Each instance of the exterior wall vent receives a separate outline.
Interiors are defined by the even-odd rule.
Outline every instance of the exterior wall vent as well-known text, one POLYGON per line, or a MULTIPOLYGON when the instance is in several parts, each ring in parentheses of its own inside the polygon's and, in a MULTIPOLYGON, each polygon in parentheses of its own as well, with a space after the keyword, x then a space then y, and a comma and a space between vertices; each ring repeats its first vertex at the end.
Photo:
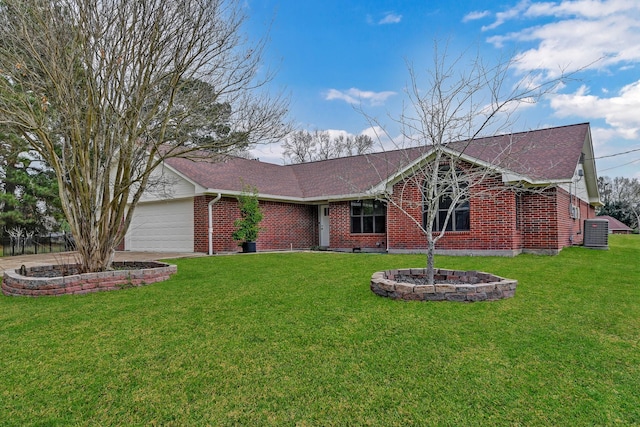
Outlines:
POLYGON ((608 249, 608 221, 604 219, 588 219, 584 221, 584 246, 589 248, 598 249, 608 249))

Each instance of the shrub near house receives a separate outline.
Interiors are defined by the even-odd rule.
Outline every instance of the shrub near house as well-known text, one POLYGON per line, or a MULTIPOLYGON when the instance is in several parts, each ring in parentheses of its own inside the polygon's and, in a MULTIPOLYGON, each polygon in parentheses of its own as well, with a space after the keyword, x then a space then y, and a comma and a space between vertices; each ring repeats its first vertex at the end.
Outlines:
POLYGON ((263 218, 263 215, 259 205, 259 201, 257 197, 258 191, 256 187, 245 186, 242 193, 238 198, 238 205, 240 212, 240 217, 234 221, 235 230, 232 234, 232 238, 242 246, 244 252, 256 252, 256 242, 260 229, 259 225, 263 218))

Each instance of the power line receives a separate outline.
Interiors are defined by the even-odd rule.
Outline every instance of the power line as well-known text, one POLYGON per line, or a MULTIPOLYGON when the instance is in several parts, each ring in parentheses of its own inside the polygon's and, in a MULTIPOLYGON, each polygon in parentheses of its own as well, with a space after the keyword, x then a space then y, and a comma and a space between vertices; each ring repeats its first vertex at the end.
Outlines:
POLYGON ((636 149, 628 150, 628 151, 601 156, 595 157, 592 159, 600 159, 618 156, 621 155, 628 154, 634 152, 640 151, 640 147, 636 149))
MULTIPOLYGON (((639 161, 640 161, 640 158, 639 158, 632 161, 619 165, 604 169, 599 170, 599 172, 602 172, 614 169, 631 164, 635 163, 639 161)), ((639 150, 635 150, 633 151, 637 151, 639 150)))

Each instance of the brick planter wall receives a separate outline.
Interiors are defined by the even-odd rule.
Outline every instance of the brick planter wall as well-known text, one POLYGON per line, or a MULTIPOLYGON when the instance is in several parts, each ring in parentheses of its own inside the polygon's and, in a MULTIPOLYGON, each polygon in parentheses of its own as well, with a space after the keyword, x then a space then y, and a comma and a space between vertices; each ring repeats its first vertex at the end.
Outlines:
MULTIPOLYGON (((13 270, 5 271, 2 286, 2 293, 8 296, 45 296, 71 294, 83 294, 104 291, 116 290, 136 286, 141 286, 169 279, 171 275, 177 272, 177 266, 158 262, 144 264, 156 264, 156 267, 127 270, 116 270, 104 272, 79 274, 55 277, 42 277, 24 276, 13 270)), ((27 275, 40 271, 51 270, 51 266, 26 268, 27 275)), ((127 263, 113 263, 117 267, 127 263)))
POLYGON ((416 279, 420 280, 426 278, 426 269, 400 269, 377 272, 372 275, 370 287, 375 294, 393 299, 411 301, 453 301, 462 302, 491 301, 513 297, 517 286, 517 281, 482 272, 435 269, 435 285, 408 283, 416 279))

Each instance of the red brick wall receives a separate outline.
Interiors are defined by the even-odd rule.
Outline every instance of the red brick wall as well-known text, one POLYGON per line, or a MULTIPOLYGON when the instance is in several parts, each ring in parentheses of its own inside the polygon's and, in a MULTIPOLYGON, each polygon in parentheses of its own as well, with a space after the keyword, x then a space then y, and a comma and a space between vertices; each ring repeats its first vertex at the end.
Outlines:
MULTIPOLYGON (((521 235, 516 226, 516 198, 515 194, 500 187, 497 182, 490 179, 482 186, 478 186, 473 189, 474 194, 470 201, 470 230, 466 231, 447 232, 443 238, 438 241, 436 248, 447 250, 508 250, 519 249, 521 242, 521 235)), ((405 212, 398 208, 390 205, 388 212, 388 225, 389 245, 390 249, 407 250, 423 250, 427 248, 426 237, 415 220, 422 224, 422 212, 420 188, 414 183, 397 183, 394 187, 394 196, 405 212)))
MULTIPOLYGON (((518 196, 512 192, 500 187, 499 182, 488 181, 485 185, 475 187, 473 196, 470 202, 470 231, 449 232, 438 242, 437 249, 445 250, 494 251, 557 251, 568 245, 582 243, 584 219, 595 217, 595 209, 584 201, 574 198, 574 204, 579 204, 581 210, 580 219, 571 219, 569 211, 569 194, 561 189, 549 189, 540 193, 525 193, 518 196)), ((394 188, 394 194, 399 200, 401 196, 404 209, 411 217, 389 203, 387 214, 387 233, 373 234, 350 234, 350 201, 330 203, 330 249, 359 249, 426 250, 426 238, 412 218, 422 222, 422 213, 420 189, 409 183, 398 183, 394 188)), ((271 250, 304 249, 319 245, 317 206, 265 201, 260 201, 264 217, 256 248, 261 251, 271 250)), ((241 250, 231 236, 234 230, 233 223, 239 215, 236 199, 224 197, 213 205, 213 252, 229 252, 241 250)), ((194 199, 194 252, 208 252, 208 222, 207 205, 213 196, 201 196, 194 199)))
POLYGON ((545 250, 556 250, 560 249, 558 240, 559 228, 557 212, 557 193, 556 189, 549 189, 540 193, 526 193, 522 195, 522 225, 521 227, 523 242, 522 246, 524 250, 530 250, 534 251, 545 250))
MULTIPOLYGON (((258 236, 256 248, 260 251, 270 250, 307 249, 318 244, 317 217, 317 207, 279 202, 260 201, 260 206, 264 214, 264 219, 260 225, 262 229, 258 236)), ((230 252, 240 250, 237 242, 233 240, 231 236, 235 229, 233 223, 240 215, 236 198, 223 197, 213 204, 213 252, 230 252)), ((208 252, 208 203, 214 196, 197 196, 194 201, 194 252, 208 252)))
POLYGON ((261 201, 260 206, 264 214, 264 218, 261 224, 262 229, 258 236, 257 249, 262 250, 308 249, 319 244, 318 217, 318 206, 285 203, 281 202, 261 201))
POLYGON ((363 250, 386 250, 387 233, 351 233, 351 214, 350 201, 343 202, 331 203, 329 208, 330 222, 330 249, 352 250, 356 248, 363 250))
MULTIPOLYGON (((519 196, 503 187, 497 177, 473 188, 473 193, 470 202, 470 231, 448 232, 438 242, 436 248, 441 250, 514 251, 555 252, 572 244, 581 244, 583 239, 582 226, 584 219, 595 217, 595 209, 585 201, 573 197, 573 203, 580 206, 580 219, 571 219, 569 208, 569 195, 565 190, 552 188, 539 192, 524 193, 519 196)), ((412 182, 402 182, 394 185, 394 197, 403 207, 405 212, 389 204, 387 223, 388 242, 390 250, 426 250, 426 238, 413 218, 422 223, 422 213, 420 189, 412 182)))
MULTIPOLYGON (((213 252, 226 252, 239 250, 238 245, 231 237, 234 230, 233 221, 239 217, 239 211, 236 199, 223 197, 212 205, 213 229, 213 252)), ((198 196, 194 198, 194 252, 208 252, 208 203, 215 198, 212 196, 198 196)))
POLYGON ((585 201, 571 196, 566 190, 558 189, 558 210, 557 212, 559 220, 559 242, 562 247, 569 246, 573 244, 577 245, 582 244, 584 239, 583 230, 584 219, 588 219, 595 218, 595 208, 585 201), (580 218, 571 218, 569 207, 572 203, 580 208, 580 218))
POLYGON ((519 250, 521 242, 520 232, 517 228, 516 207, 516 194, 501 185, 501 178, 487 178, 483 183, 472 188, 472 196, 470 202, 470 230, 466 233, 448 233, 439 243, 437 248, 461 250, 465 249, 499 251, 519 250))
POLYGON ((426 238, 424 234, 420 229, 419 225, 415 223, 414 219, 422 224, 422 209, 421 202, 422 198, 420 189, 413 182, 397 183, 393 189, 394 202, 402 207, 401 209, 388 202, 387 219, 387 226, 388 244, 390 249, 409 250, 422 249, 426 249, 426 238))

